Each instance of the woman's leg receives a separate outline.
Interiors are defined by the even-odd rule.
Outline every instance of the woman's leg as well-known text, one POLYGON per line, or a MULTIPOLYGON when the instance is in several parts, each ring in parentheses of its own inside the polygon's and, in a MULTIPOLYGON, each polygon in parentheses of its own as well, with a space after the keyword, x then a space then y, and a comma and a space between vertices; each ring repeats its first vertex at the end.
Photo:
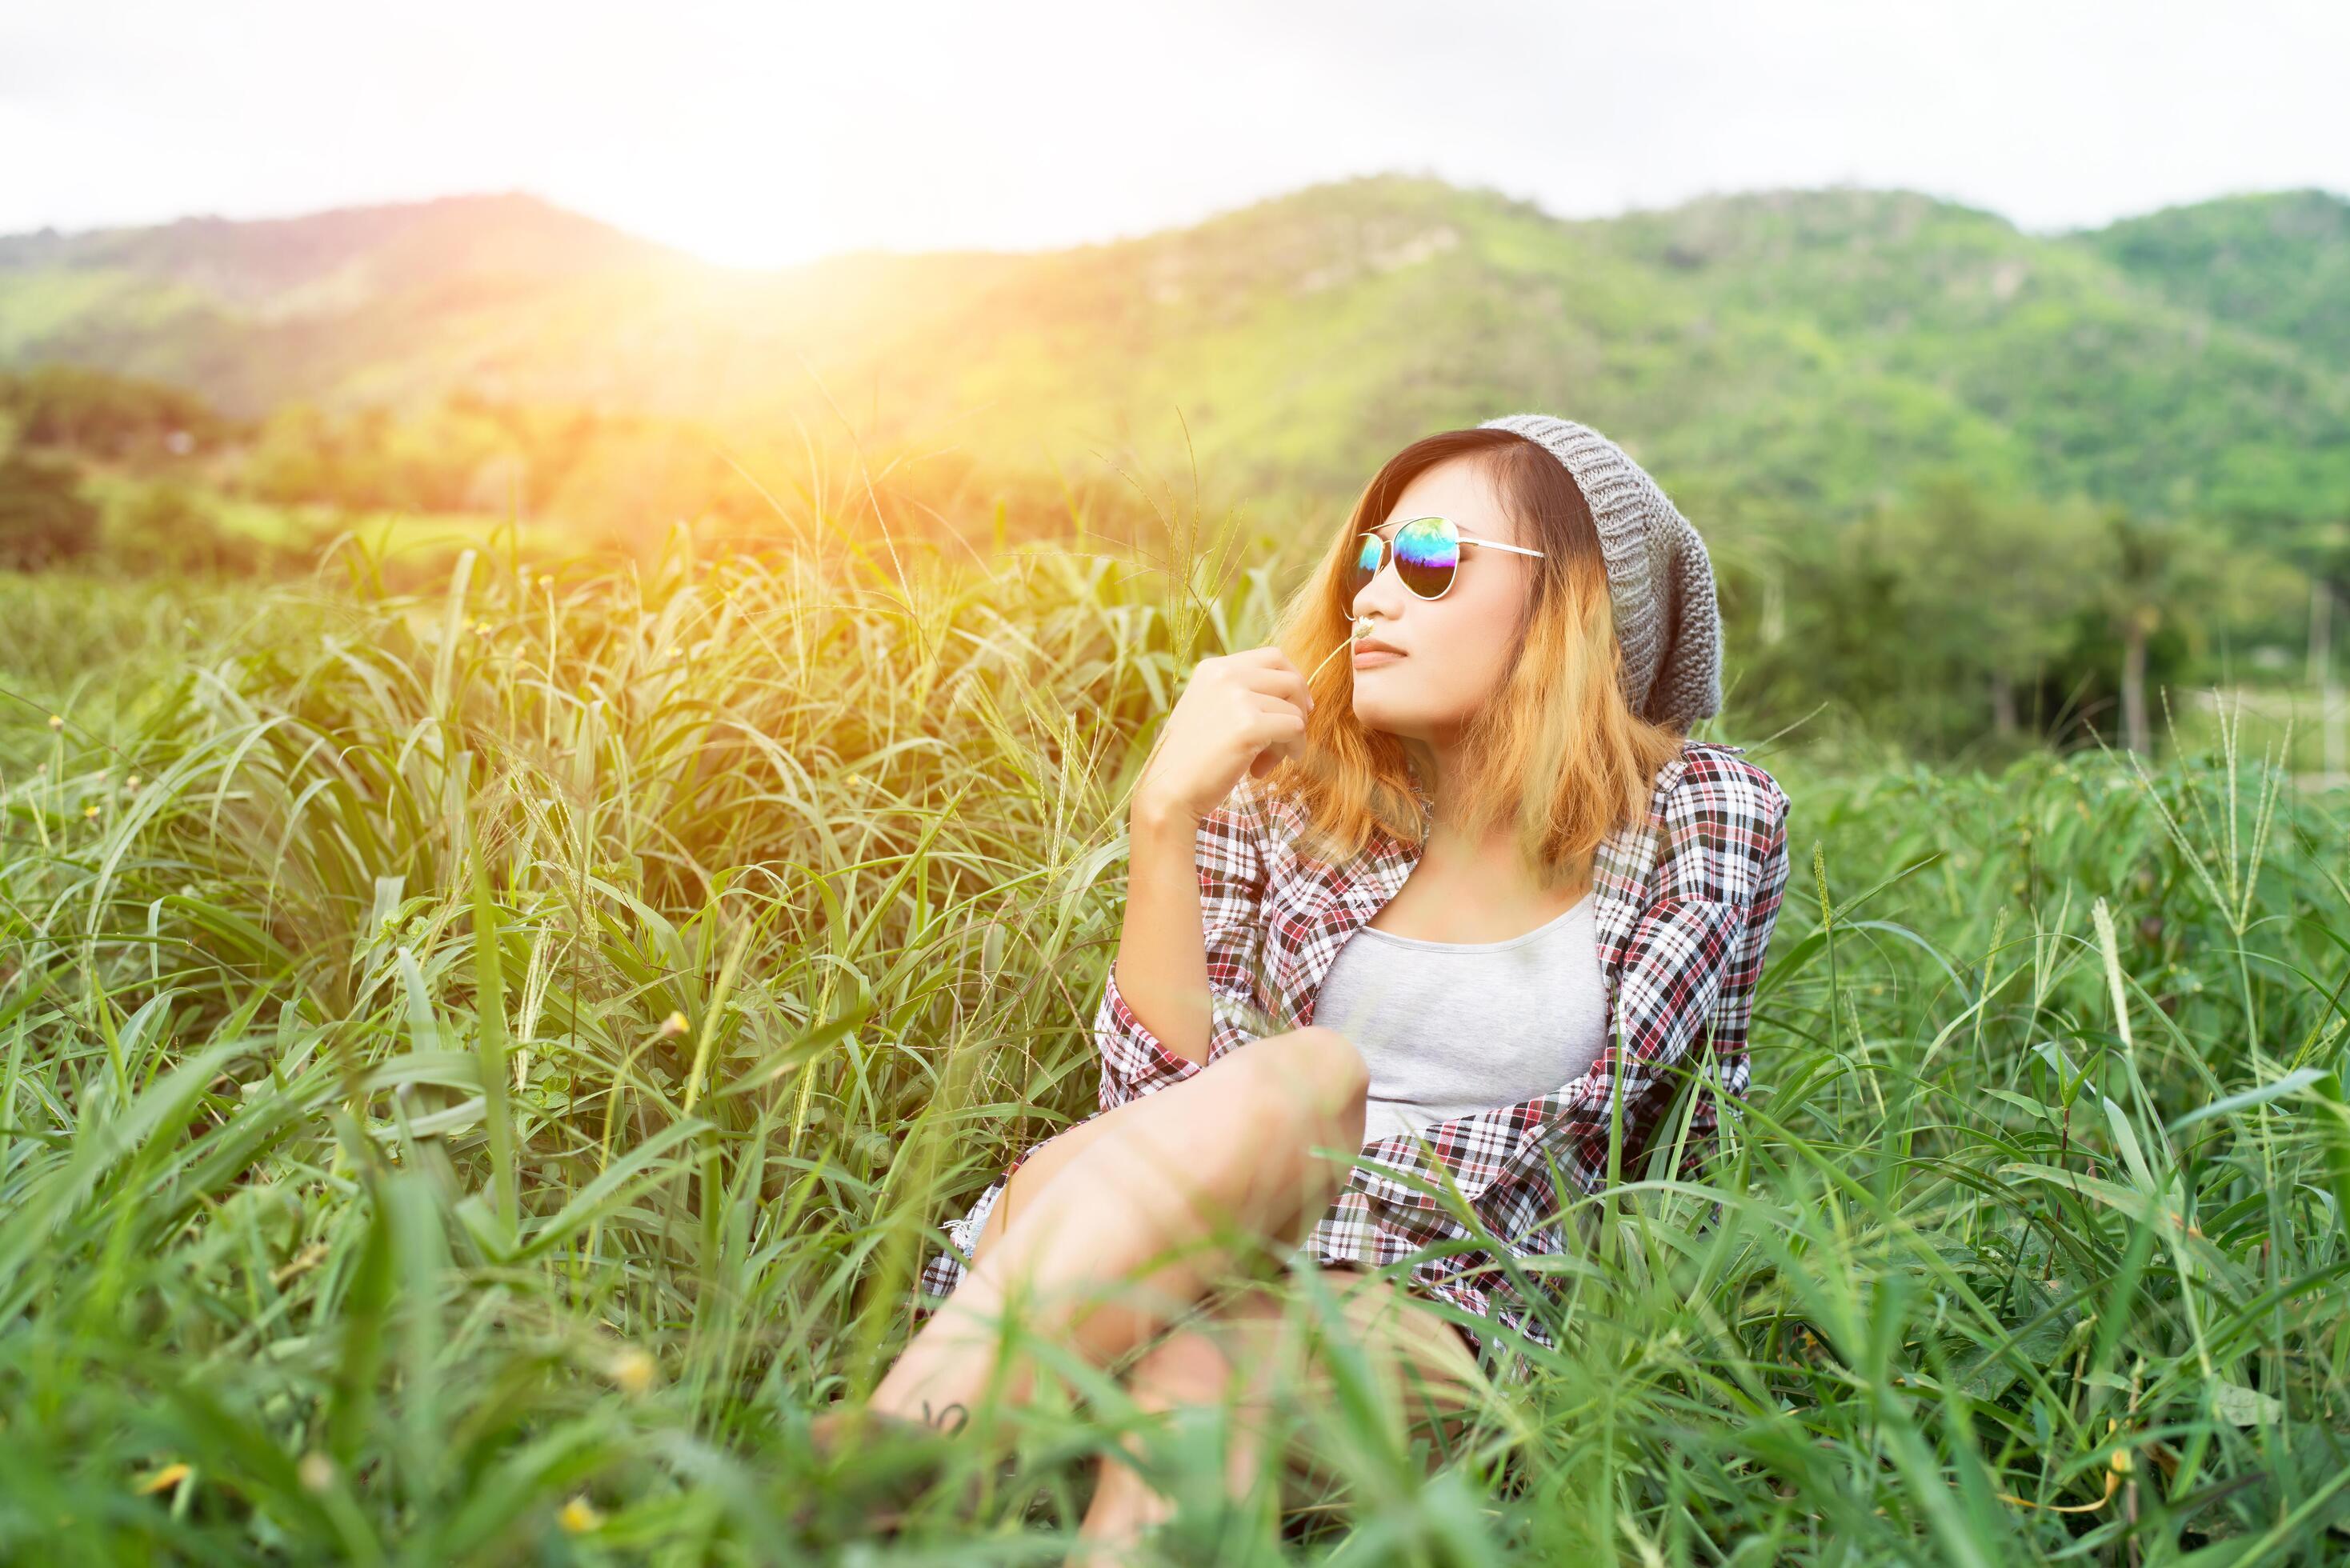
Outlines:
MULTIPOLYGON (((1274 1411, 1299 1405, 1327 1410, 1328 1372, 1313 1345, 1306 1307, 1269 1290, 1241 1292, 1170 1333, 1138 1361, 1128 1385, 1139 1409, 1154 1413, 1232 1400, 1233 1425, 1224 1479, 1230 1495, 1244 1500, 1256 1481, 1274 1411)), ((1400 1284, 1344 1266, 1326 1271, 1351 1334, 1363 1347, 1409 1434, 1425 1429, 1444 1434, 1430 1459, 1454 1444, 1477 1406, 1494 1393, 1491 1383, 1454 1326, 1400 1284)), ((1143 1530, 1171 1516, 1173 1503, 1151 1488, 1138 1468, 1104 1457, 1080 1535, 1095 1548, 1094 1556, 1072 1561, 1110 1561, 1143 1530)), ((1127 1452, 1139 1456, 1140 1443, 1128 1439, 1127 1452)))
MULTIPOLYGON (((1213 1244, 1222 1225, 1235 1225, 1244 1236, 1297 1242, 1344 1184, 1346 1164, 1310 1153, 1316 1146, 1352 1154, 1361 1145, 1368 1071, 1355 1046, 1332 1029, 1309 1028, 1252 1041, 1180 1083, 1090 1119, 1090 1134, 1048 1160, 1042 1150, 1027 1158, 998 1200, 1017 1206, 956 1287, 875 1388, 871 1405, 890 1415, 940 1421, 953 1406, 974 1404, 993 1373, 997 1323, 1010 1296, 1030 1300, 1029 1330, 1067 1343, 1098 1366, 1118 1359, 1185 1310, 1234 1262, 1230 1248, 1213 1244), (1140 1274, 1141 1299, 1091 1301, 1097 1288, 1140 1274)), ((1024 1379, 1004 1397, 1024 1397, 1024 1379)))

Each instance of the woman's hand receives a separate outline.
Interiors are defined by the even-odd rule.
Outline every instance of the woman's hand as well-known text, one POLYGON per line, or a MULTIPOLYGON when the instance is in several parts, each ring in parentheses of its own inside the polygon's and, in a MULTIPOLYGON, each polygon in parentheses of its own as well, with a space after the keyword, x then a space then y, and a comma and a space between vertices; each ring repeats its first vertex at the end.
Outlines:
POLYGON ((1313 704, 1304 676, 1277 647, 1268 646, 1199 660, 1159 735, 1134 793, 1135 815, 1197 825, 1225 800, 1244 773, 1261 778, 1285 758, 1295 755, 1313 704))

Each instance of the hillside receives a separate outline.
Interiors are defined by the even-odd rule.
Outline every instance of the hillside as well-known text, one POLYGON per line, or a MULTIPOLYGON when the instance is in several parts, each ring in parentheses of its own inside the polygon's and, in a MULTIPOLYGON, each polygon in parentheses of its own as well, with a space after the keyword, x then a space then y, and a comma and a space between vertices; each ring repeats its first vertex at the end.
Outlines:
POLYGON ((2344 354, 2344 202, 2328 196, 2232 199, 2055 239, 2025 234, 1996 215, 1899 191, 1760 192, 1605 220, 1565 221, 1493 192, 1378 176, 1321 184, 1145 238, 1044 253, 858 254, 770 273, 704 265, 524 197, 483 197, 250 224, 198 219, 154 229, 0 240, 0 365, 63 358, 193 386, 233 410, 255 414, 292 398, 338 404, 423 402, 449 393, 699 420, 753 433, 834 429, 963 449, 999 467, 1035 469, 1125 450, 1161 474, 1183 472, 1185 430, 1211 485, 1227 494, 1344 496, 1385 452, 1426 430, 1526 406, 1564 410, 1605 428, 1718 514, 1845 515, 1923 468, 1961 465, 1993 483, 2088 492, 2154 510, 2212 510, 2263 524, 2337 514, 2350 491, 2350 377, 2344 354))
POLYGON ((0 273, 120 274, 184 286, 267 317, 332 313, 368 298, 480 275, 552 280, 677 258, 671 251, 524 194, 450 197, 419 203, 342 209, 296 218, 248 221, 189 216, 161 226, 0 236, 0 273))
POLYGON ((190 385, 234 412, 258 413, 286 399, 327 397, 368 384, 371 371, 412 353, 422 340, 470 333, 484 322, 622 276, 671 287, 700 265, 666 249, 527 196, 504 194, 334 211, 302 217, 249 222, 192 217, 158 227, 0 237, 0 358, 15 363, 62 360, 190 385))
POLYGON ((2084 239, 2096 253, 2159 292, 2213 318, 2256 332, 2338 368, 2350 365, 2350 200, 2323 191, 2302 190, 2240 196, 2167 210, 2119 223, 2084 239))

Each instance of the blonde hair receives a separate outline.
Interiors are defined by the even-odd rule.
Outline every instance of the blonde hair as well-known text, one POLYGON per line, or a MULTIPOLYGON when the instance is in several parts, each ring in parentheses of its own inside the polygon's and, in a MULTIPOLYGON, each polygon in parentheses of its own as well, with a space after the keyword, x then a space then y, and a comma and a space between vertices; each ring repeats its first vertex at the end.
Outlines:
MULTIPOLYGON (((1364 491, 1316 569, 1284 607, 1273 639, 1296 667, 1310 671, 1352 635, 1350 582, 1358 535, 1386 521, 1396 498, 1415 476, 1441 462, 1461 458, 1484 467, 1527 546, 1541 551, 1513 658, 1502 686, 1462 731, 1464 776, 1446 781, 1448 822, 1476 837, 1513 821, 1522 855, 1544 888, 1587 880, 1596 849, 1616 829, 1645 817, 1657 773, 1682 749, 1686 732, 1637 716, 1622 694, 1619 649, 1598 536, 1584 493, 1562 463, 1532 440, 1501 429, 1446 431, 1414 442, 1389 459, 1364 491)), ((1367 727, 1352 711, 1350 670, 1331 660, 1312 680, 1313 708, 1300 752, 1266 775, 1265 789, 1304 811, 1307 852, 1334 864, 1351 859, 1382 833, 1418 845, 1425 832, 1409 771, 1428 756, 1423 743, 1367 727)))

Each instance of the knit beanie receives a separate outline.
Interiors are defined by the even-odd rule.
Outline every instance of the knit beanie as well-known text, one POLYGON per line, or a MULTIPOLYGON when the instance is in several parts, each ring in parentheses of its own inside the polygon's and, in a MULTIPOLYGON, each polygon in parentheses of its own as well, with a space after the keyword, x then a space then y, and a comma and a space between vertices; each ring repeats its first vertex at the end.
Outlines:
POLYGON ((1579 422, 1536 413, 1519 413, 1486 421, 1480 428, 1505 430, 1533 440, 1560 460, 1585 495, 1597 529, 1607 573, 1614 619, 1623 653, 1622 683, 1629 709, 1650 722, 1684 730, 1721 710, 1721 639, 1718 601, 1709 557, 1701 538, 1648 473, 1612 441, 1579 422))

